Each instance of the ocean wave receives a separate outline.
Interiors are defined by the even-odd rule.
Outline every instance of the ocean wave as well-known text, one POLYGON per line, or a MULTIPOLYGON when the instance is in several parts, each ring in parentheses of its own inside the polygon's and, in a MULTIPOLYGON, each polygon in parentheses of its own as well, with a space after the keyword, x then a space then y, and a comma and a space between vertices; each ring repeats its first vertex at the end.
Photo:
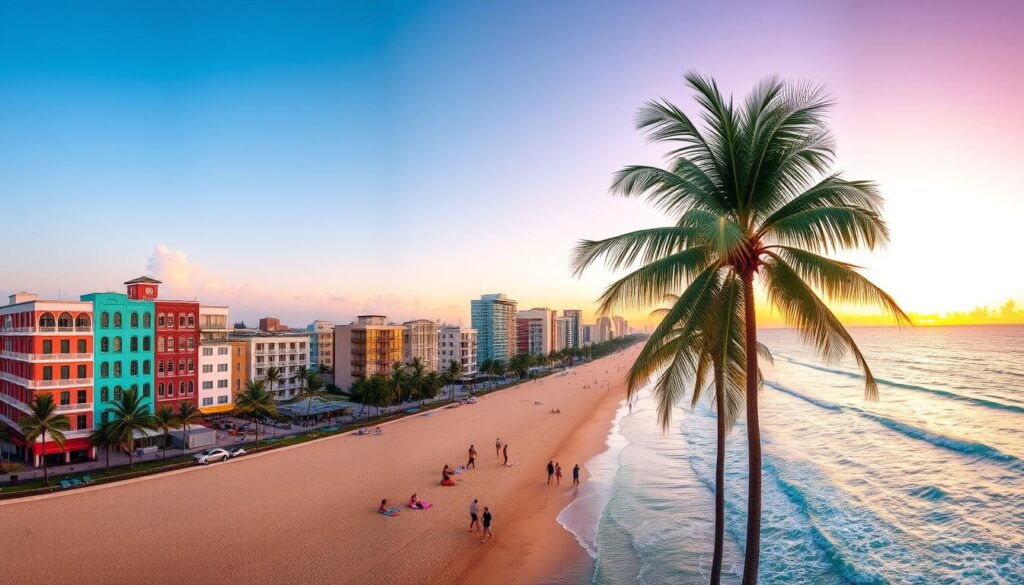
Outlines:
POLYGON ((892 430, 912 438, 924 441, 936 446, 968 455, 972 455, 1007 464, 1014 468, 1024 467, 1024 463, 1018 457, 1004 453, 987 444, 950 436, 922 428, 853 406, 843 406, 815 398, 771 381, 765 381, 765 385, 824 409, 834 412, 848 411, 883 425, 892 430))
MULTIPOLYGON (((875 378, 877 383, 886 386, 928 393, 938 396, 993 409, 1019 413, 1024 413, 1024 406, 1015 405, 993 400, 960 394, 946 390, 911 384, 880 378, 875 378)), ((776 355, 776 357, 780 357, 788 362, 805 367, 821 371, 845 376, 856 379, 865 379, 862 374, 855 372, 808 363, 796 360, 789 357, 776 355)))

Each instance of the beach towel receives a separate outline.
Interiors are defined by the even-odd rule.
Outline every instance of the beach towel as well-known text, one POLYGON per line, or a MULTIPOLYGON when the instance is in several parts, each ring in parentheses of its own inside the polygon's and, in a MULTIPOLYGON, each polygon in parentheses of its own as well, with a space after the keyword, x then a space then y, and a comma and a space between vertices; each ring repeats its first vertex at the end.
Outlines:
POLYGON ((390 517, 395 516, 399 513, 398 509, 394 507, 391 507, 384 511, 379 511, 380 514, 390 517))
POLYGON ((469 470, 464 466, 459 466, 453 470, 455 474, 460 474, 465 472, 469 470))
POLYGON ((420 500, 419 504, 422 504, 422 507, 418 507, 411 502, 408 503, 408 507, 411 509, 420 510, 426 510, 431 508, 432 504, 424 500, 420 500))
POLYGON ((456 484, 453 480, 449 479, 446 479, 441 482, 442 487, 443 486, 455 486, 456 484))

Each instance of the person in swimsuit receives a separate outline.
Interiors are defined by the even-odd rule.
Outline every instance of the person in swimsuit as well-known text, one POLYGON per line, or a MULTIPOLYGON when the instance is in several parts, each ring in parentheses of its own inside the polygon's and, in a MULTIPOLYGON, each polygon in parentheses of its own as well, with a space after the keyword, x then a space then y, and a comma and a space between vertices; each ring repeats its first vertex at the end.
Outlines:
POLYGON ((549 462, 547 465, 547 485, 549 485, 555 472, 555 468, 553 462, 549 460, 549 462))
POLYGON ((501 456, 501 452, 502 444, 500 438, 498 438, 495 443, 496 451, 496 458, 497 458, 501 456))
POLYGON ((579 484, 579 473, 580 469, 578 464, 577 463, 574 467, 572 472, 573 476, 573 482, 574 486, 578 486, 579 484))
POLYGON ((507 442, 503 447, 504 465, 508 467, 508 456, 507 449, 508 447, 507 442))
POLYGON ((560 485, 560 480, 562 476, 562 470, 560 466, 560 464, 556 463, 555 467, 555 471, 556 485, 560 485))
POLYGON ((418 500, 417 494, 413 493, 410 499, 410 506, 414 508, 420 509, 424 509, 424 506, 422 502, 418 500))
POLYGON ((480 525, 478 517, 478 500, 474 499, 471 503, 469 507, 470 516, 471 518, 470 531, 480 531, 480 525))
POLYGON ((475 460, 477 453, 473 444, 472 443, 468 451, 468 462, 465 468, 473 467, 475 470, 475 460))
POLYGON ((494 536, 491 530, 492 516, 490 512, 488 507, 484 507, 484 512, 482 518, 483 534, 483 538, 481 541, 482 544, 494 536))

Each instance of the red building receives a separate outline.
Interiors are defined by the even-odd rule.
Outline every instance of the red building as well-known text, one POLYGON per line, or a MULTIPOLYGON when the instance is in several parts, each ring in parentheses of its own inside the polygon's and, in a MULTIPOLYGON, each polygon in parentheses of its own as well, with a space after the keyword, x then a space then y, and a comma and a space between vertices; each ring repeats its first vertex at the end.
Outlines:
POLYGON ((0 308, 0 424, 10 427, 18 455, 38 466, 43 455, 53 464, 95 458, 95 451, 88 442, 94 423, 93 368, 93 304, 88 302, 38 300, 34 294, 20 293, 10 296, 9 305, 0 308), (59 414, 67 415, 71 428, 64 434, 66 439, 63 449, 51 441, 26 444, 17 421, 30 414, 28 404, 39 394, 52 394, 59 414))
POLYGON ((159 280, 143 277, 127 282, 129 299, 153 300, 155 313, 155 396, 154 411, 169 405, 176 410, 181 402, 190 401, 198 407, 199 333, 199 301, 161 300, 158 295, 159 280))

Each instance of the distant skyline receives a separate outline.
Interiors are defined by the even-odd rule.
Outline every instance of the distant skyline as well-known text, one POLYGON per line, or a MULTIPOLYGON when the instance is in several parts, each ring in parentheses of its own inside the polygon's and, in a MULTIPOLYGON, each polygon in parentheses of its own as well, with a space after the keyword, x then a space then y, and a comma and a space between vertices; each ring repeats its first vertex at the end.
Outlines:
MULTIPOLYGON (((1014 260, 1024 203, 1017 176, 1024 165, 1024 117, 1018 105, 1024 90, 1024 2, 778 2, 748 5, 732 2, 599 3, 374 3, 372 7, 334 3, 177 3, 159 6, 130 3, 19 3, 0 0, 0 196, 6 246, 0 258, 0 293, 28 290, 49 297, 119 289, 126 279, 148 273, 164 282, 166 295, 230 305, 234 321, 272 315, 296 327, 318 318, 345 322, 361 312, 469 323, 469 301, 483 293, 504 292, 524 307, 581 308, 593 323, 593 302, 614 276, 597 268, 574 280, 568 270, 568 253, 578 238, 596 239, 666 221, 641 201, 609 196, 611 174, 626 164, 658 164, 662 153, 632 128, 635 111, 645 100, 663 97, 692 110, 681 76, 690 69, 715 76, 727 91, 741 98, 760 77, 773 74, 825 83, 838 102, 833 118, 839 169, 849 178, 877 180, 886 198, 892 244, 880 252, 848 256, 921 323, 1024 322, 1024 272, 1014 260)), ((852 324, 877 324, 877 317, 839 309, 852 324)), ((623 314, 638 327, 649 321, 645 313, 623 314)))

